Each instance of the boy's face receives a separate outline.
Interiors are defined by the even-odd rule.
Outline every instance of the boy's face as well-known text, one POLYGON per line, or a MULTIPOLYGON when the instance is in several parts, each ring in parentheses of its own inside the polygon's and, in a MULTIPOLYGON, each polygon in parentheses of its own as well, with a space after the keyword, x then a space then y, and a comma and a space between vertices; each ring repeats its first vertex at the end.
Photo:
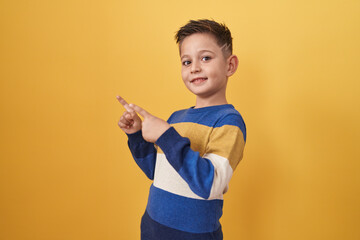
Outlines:
POLYGON ((185 38, 180 45, 180 54, 182 65, 182 78, 187 88, 193 93, 199 97, 204 98, 212 98, 225 95, 228 76, 228 67, 227 60, 224 56, 222 49, 218 45, 215 39, 215 37, 207 33, 195 33, 185 38))

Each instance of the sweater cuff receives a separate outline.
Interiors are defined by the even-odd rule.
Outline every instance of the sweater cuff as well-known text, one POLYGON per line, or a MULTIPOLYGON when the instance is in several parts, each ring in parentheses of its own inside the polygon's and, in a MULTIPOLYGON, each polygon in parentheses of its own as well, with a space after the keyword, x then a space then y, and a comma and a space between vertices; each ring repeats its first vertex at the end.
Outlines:
POLYGON ((179 141, 183 140, 183 137, 176 131, 174 127, 171 127, 163 133, 157 140, 155 143, 157 145, 162 149, 164 153, 165 153, 176 145, 179 141))
POLYGON ((142 131, 140 130, 134 133, 130 134, 128 134, 126 133, 128 137, 129 142, 134 143, 139 143, 145 141, 143 138, 142 133, 142 131))

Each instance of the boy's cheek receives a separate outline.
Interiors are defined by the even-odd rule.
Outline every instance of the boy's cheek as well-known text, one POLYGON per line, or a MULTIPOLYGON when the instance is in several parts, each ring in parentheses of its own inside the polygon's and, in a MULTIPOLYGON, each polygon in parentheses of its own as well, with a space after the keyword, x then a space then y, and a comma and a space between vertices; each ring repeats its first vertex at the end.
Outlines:
POLYGON ((182 79, 185 84, 189 81, 188 76, 186 73, 182 73, 182 79))
POLYGON ((181 75, 184 82, 185 77, 186 79, 184 72, 182 70, 181 75))

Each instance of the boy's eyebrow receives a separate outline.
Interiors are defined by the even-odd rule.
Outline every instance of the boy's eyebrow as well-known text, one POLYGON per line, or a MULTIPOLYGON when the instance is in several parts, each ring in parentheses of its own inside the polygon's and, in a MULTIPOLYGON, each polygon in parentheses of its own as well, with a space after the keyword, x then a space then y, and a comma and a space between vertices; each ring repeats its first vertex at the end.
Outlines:
POLYGON ((208 52, 215 54, 214 52, 210 50, 204 49, 205 50, 200 50, 199 53, 208 52))
POLYGON ((182 58, 181 59, 188 57, 188 55, 184 55, 180 57, 182 58))
MULTIPOLYGON (((214 52, 210 50, 205 49, 203 50, 198 51, 199 55, 200 54, 204 52, 209 52, 215 54, 214 52)), ((181 59, 186 57, 190 57, 188 55, 185 55, 181 56, 181 59)))

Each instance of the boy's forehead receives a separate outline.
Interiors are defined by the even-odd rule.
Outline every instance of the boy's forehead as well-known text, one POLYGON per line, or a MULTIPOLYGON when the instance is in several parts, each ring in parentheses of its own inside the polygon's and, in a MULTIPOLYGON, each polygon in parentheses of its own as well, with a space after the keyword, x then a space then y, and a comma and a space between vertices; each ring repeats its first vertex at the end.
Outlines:
POLYGON ((208 33, 194 33, 184 38, 179 44, 179 50, 180 54, 189 49, 196 50, 204 50, 204 48, 212 48, 212 49, 216 48, 220 48, 217 43, 216 39, 212 34, 208 33))

